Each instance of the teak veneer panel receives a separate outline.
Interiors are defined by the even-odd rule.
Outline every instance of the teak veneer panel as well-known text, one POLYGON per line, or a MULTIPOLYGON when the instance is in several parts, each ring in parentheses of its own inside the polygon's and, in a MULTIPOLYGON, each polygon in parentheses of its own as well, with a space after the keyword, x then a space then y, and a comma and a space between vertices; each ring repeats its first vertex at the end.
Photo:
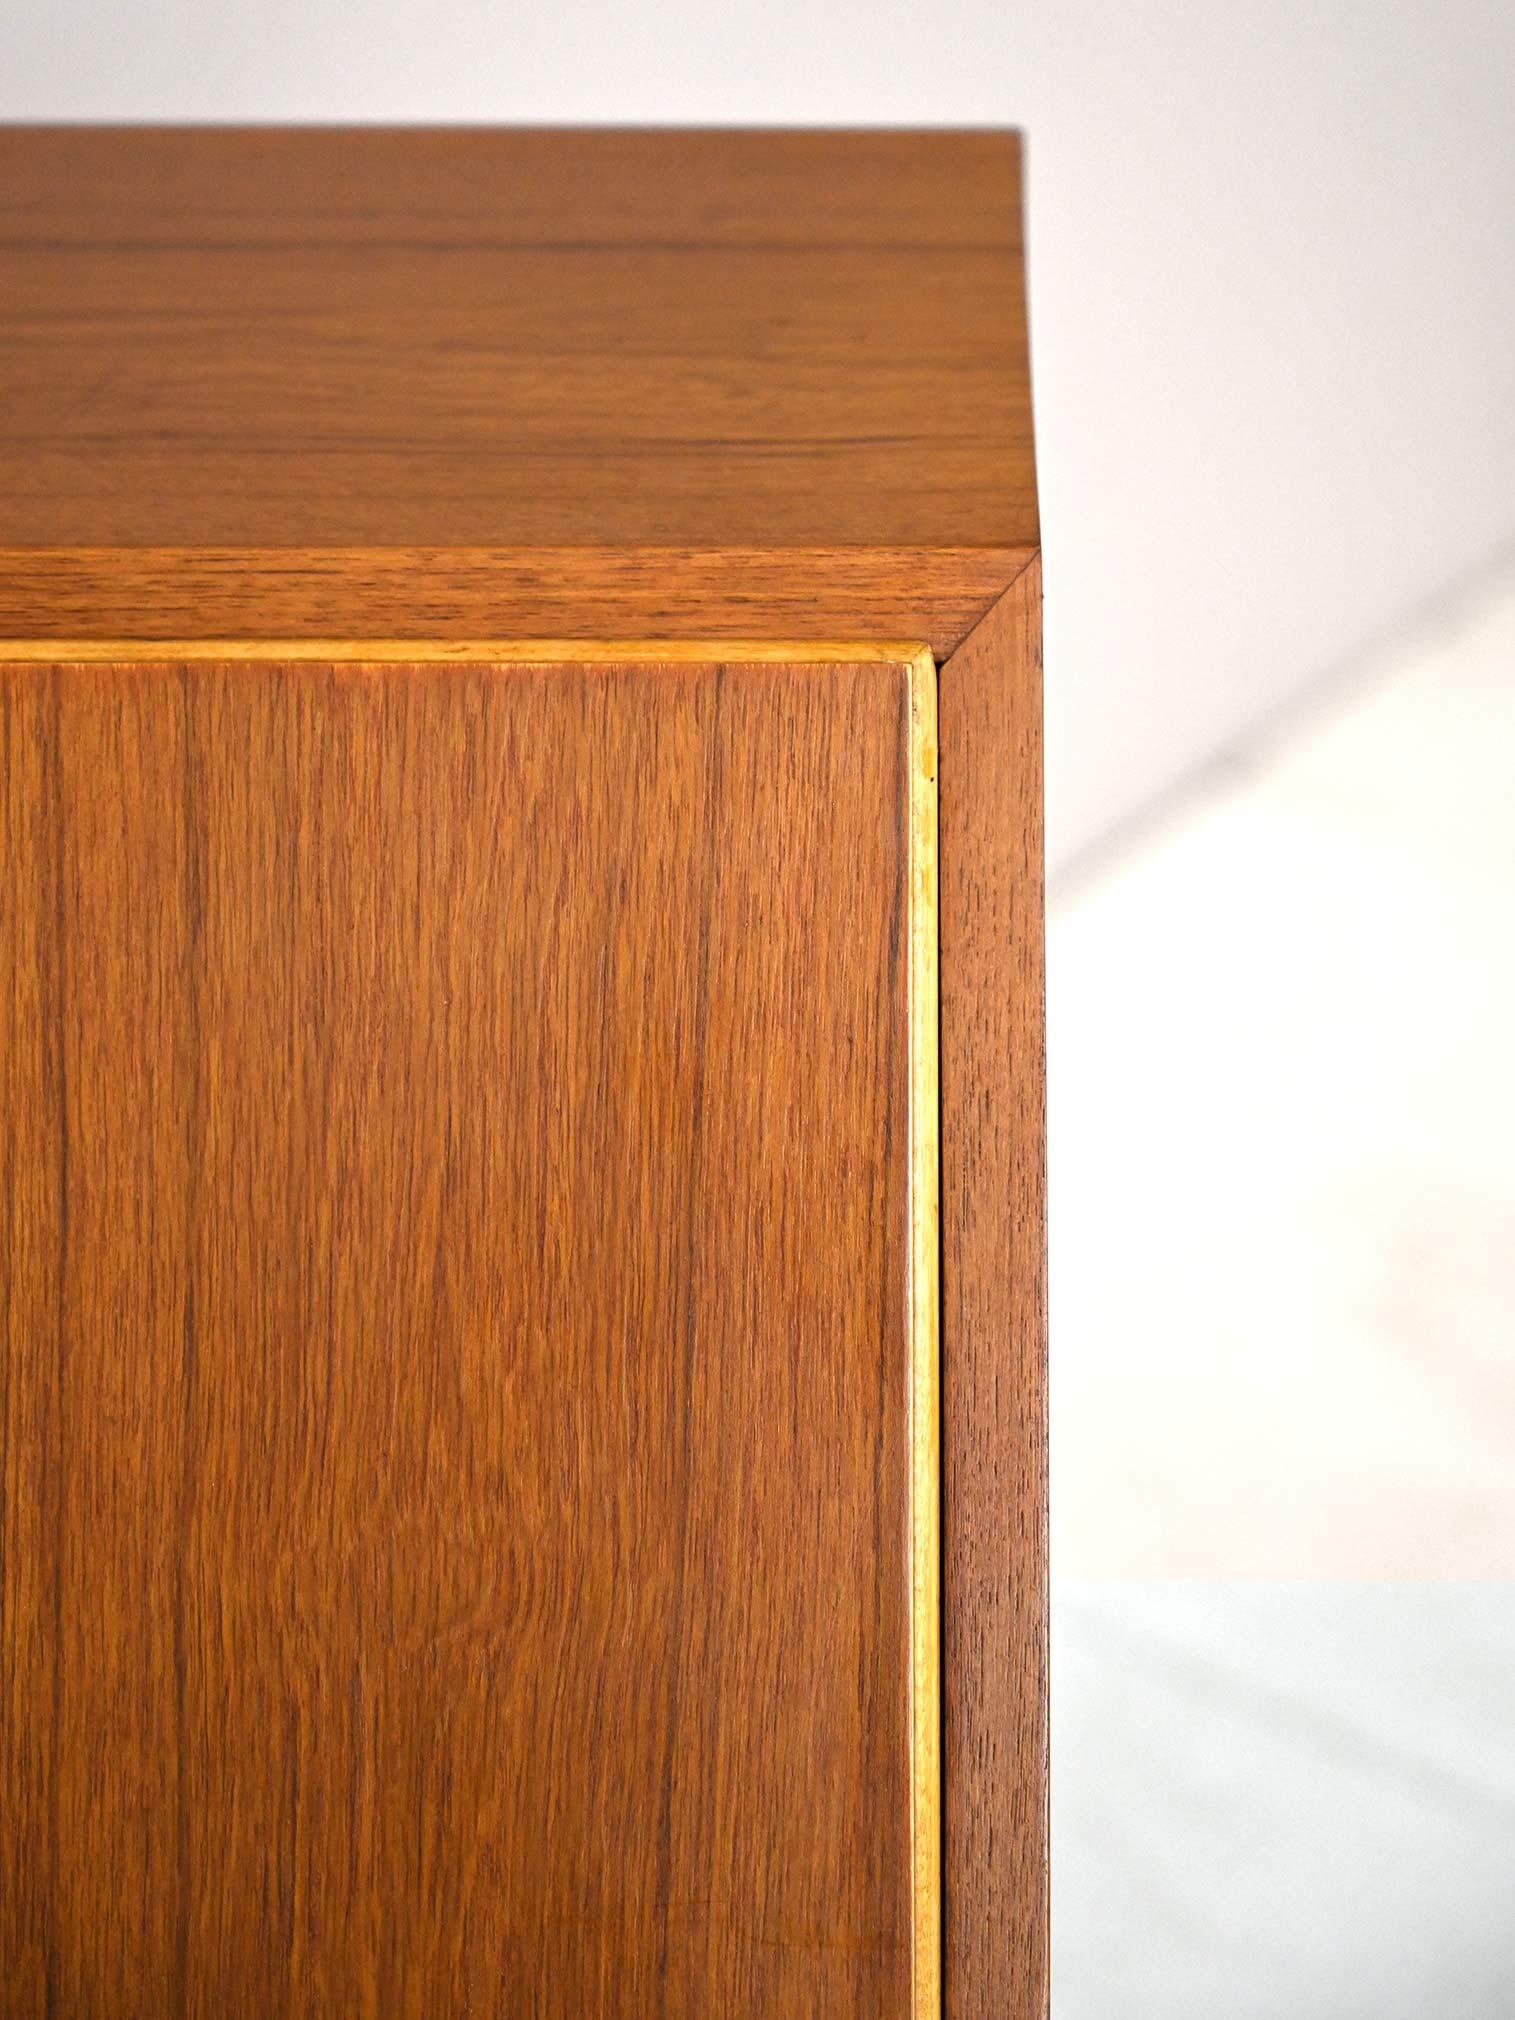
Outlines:
POLYGON ((926 654, 771 652, 746 662, 620 652, 599 663, 376 651, 341 660, 187 647, 175 662, 100 648, 70 663, 38 650, 0 666, 0 1519, 0 1973, 7 2016, 481 2014, 559 2016, 930 2016, 937 2001, 934 675, 926 654))
POLYGON ((1038 544, 1021 267, 1018 146, 1014 135, 14 128, 0 131, 0 632, 43 637, 78 627, 49 603, 77 597, 81 573, 104 587, 99 634, 141 638, 182 632, 170 605, 199 593, 198 552, 229 556, 245 600, 230 623, 226 599, 193 627, 199 636, 726 635, 923 637, 948 652, 1038 544), (497 597, 452 612, 449 569, 495 576, 497 597), (289 569, 312 572, 319 609, 296 616, 289 569), (398 567, 420 607, 376 608, 398 567), (428 592, 424 555, 454 556, 428 592), (642 600, 614 610, 630 579, 642 600))

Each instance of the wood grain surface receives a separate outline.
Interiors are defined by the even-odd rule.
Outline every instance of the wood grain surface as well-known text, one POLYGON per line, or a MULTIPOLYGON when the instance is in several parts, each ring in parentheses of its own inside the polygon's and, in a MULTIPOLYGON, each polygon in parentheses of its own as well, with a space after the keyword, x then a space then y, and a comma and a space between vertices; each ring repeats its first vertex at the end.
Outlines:
POLYGON ((0 548, 0 640, 329 639, 339 618, 351 639, 472 640, 487 636, 588 641, 606 637, 747 641, 757 637, 920 639, 943 659, 962 641, 1032 555, 1012 549, 532 549, 510 554, 487 549, 70 549, 0 548))
POLYGON ((1020 242, 1019 187, 1011 135, 991 131, 825 130, 256 126, 229 127, 0 127, 0 183, 6 194, 4 238, 16 244, 52 246, 62 237, 194 246, 221 240, 264 247, 390 242, 472 246, 729 248, 931 246, 972 250, 1020 242))
MULTIPOLYGON (((934 1957, 912 1949, 926 1847, 911 1842, 920 1676, 912 1677, 912 1496, 918 1472, 921 1158, 914 1013, 930 945, 916 843, 933 784, 921 662, 465 664, 190 659, 158 663, 0 666, 0 1975, 8 2020, 304 2015, 900 2016, 931 2011, 934 1957)), ((977 1168, 995 1186, 1021 1153, 990 1145, 977 1168)))
MULTIPOLYGON (((473 634, 659 632, 638 610, 605 622, 628 573, 658 576, 675 610, 704 583, 699 634, 930 636, 942 651, 955 642, 923 607, 946 599, 957 638, 1013 576, 1013 564, 983 587, 985 555, 1031 552, 1038 538, 1021 263, 1018 144, 1014 135, 18 128, 0 134, 0 550, 25 577, 4 630, 56 636, 47 594, 70 595, 86 554, 107 580, 113 556, 157 598, 185 549, 288 557, 253 570, 268 597, 290 561, 317 576, 324 612, 299 625, 249 606, 234 624, 210 616, 203 633, 360 635, 403 628, 374 618, 372 578, 391 579, 395 554, 462 553, 519 599, 543 549, 548 603, 578 586, 579 622, 520 600, 462 621, 473 634), (825 614, 797 628, 789 616, 813 584, 825 614), (900 620, 919 555, 922 614, 900 620), (724 554, 712 576, 680 556, 724 554)), ((185 630, 161 610, 122 623, 118 587, 100 628, 135 637, 185 630)), ((441 635, 429 606, 410 635, 441 635)))
POLYGON ((1048 2007, 1046 1285, 1040 563, 1033 562, 940 673, 942 1211, 943 1241, 942 1391, 945 1888, 945 2012, 948 2020, 1041 2020, 1048 2007))

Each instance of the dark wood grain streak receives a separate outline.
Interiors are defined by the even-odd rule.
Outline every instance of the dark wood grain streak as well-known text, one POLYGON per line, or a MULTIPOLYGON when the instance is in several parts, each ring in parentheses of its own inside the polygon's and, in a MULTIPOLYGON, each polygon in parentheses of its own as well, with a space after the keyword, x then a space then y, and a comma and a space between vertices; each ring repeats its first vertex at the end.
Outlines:
POLYGON ((943 659, 959 644, 1031 556, 1016 549, 679 549, 612 546, 598 549, 211 548, 0 548, 0 640, 399 638, 437 640, 490 638, 830 639, 920 640, 943 659))
POLYGON ((887 664, 286 664, 14 664, 0 668, 0 1974, 8 2020, 441 2014, 900 2020, 910 2011, 908 1014, 906 956, 907 669, 887 664))
POLYGON ((939 696, 943 1305, 942 1351, 945 2020, 1041 2020, 1048 2003, 1047 1808, 1047 1569, 1044 1040, 1040 564, 1034 560, 941 672, 939 696))

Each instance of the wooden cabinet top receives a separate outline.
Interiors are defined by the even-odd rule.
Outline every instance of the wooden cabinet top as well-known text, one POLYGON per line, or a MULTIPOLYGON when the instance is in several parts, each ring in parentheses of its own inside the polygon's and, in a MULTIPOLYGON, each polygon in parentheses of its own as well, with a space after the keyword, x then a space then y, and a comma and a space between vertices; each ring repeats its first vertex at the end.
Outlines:
POLYGON ((0 635, 224 636, 463 635, 885 635, 953 649, 1039 546, 1022 281, 1018 140, 1012 134, 384 129, 13 128, 0 131, 0 635))

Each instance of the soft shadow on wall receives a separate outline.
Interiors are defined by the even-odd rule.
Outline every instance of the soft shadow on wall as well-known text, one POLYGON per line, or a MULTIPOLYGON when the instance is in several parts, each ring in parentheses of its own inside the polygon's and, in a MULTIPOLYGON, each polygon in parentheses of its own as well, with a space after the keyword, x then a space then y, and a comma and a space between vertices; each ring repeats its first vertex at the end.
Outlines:
POLYGON ((1503 570, 1438 608, 1057 888, 1050 927, 1052 1321, 1054 1986, 1058 2020, 1272 2020, 1283 2013, 1342 2020, 1507 2020, 1515 2000, 1515 1262, 1515 1090, 1508 1041, 1515 1016, 1515 554, 1503 570))

